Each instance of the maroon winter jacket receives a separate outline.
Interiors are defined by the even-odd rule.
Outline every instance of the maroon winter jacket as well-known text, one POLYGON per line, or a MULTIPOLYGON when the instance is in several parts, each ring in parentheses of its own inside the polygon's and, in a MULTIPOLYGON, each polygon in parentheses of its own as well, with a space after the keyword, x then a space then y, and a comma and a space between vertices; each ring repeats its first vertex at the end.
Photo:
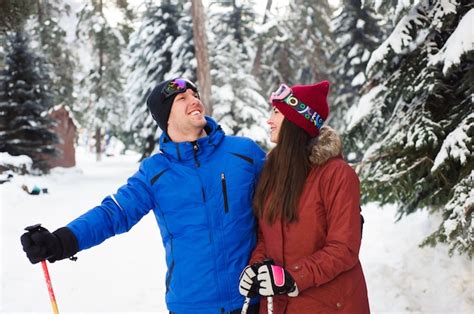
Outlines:
MULTIPOLYGON (((339 137, 332 129, 324 127, 312 149, 310 157, 313 167, 306 181, 298 209, 298 221, 293 223, 285 223, 278 219, 272 226, 262 219, 259 220, 259 235, 257 245, 252 255, 250 263, 260 262, 265 258, 272 258, 276 264, 285 267, 295 280, 299 291, 298 297, 274 296, 274 313, 302 314, 331 313, 370 314, 365 280, 358 255, 361 242, 360 193, 359 181, 355 172, 341 157, 341 142, 339 137)), ((260 314, 267 314, 266 298, 262 298, 260 314)))

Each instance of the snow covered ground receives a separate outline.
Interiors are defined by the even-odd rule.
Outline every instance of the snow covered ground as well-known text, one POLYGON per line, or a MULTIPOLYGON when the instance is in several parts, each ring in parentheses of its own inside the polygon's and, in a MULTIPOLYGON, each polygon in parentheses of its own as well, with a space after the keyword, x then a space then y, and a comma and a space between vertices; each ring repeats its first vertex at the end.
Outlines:
MULTIPOLYGON (((40 222, 52 231, 65 224, 101 201, 103 197, 114 192, 137 168, 138 155, 133 154, 104 158, 103 162, 95 162, 93 156, 81 150, 78 154, 78 166, 71 169, 56 168, 50 175, 41 177, 25 176, 15 176, 11 182, 0 185, 1 206, 0 213, 0 258, 1 264, 0 313, 17 313, 22 312, 47 313, 52 311, 40 264, 31 265, 22 251, 19 239, 25 226, 40 222), (20 188, 22 184, 49 188, 49 193, 31 197, 20 188)), ((422 249, 417 246, 424 237, 437 228, 439 220, 425 212, 416 213, 394 224, 396 207, 389 206, 382 209, 373 203, 363 207, 365 222, 361 259, 366 276, 372 313, 474 313, 474 271, 473 262, 462 256, 447 257, 447 248, 443 246, 422 249)), ((108 240, 98 247, 79 253, 77 262, 61 261, 48 265, 60 312, 79 313, 107 312, 111 313, 132 312, 167 313, 164 301, 164 280, 165 270, 164 253, 154 217, 149 213, 130 232, 108 240)))

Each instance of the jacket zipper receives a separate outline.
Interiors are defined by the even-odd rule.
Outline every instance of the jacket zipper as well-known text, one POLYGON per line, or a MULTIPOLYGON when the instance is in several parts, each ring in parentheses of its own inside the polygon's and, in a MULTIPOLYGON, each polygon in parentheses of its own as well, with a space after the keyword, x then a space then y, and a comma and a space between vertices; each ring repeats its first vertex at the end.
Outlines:
POLYGON ((195 163, 196 167, 200 167, 200 163, 197 157, 197 155, 199 148, 199 144, 198 146, 197 142, 192 142, 194 154, 195 163))
POLYGON ((228 213, 229 209, 228 200, 227 192, 227 188, 225 174, 223 173, 221 173, 221 178, 222 188, 224 200, 224 207, 225 213, 228 213))
POLYGON ((175 146, 176 146, 176 147, 178 158, 178 160, 182 161, 181 160, 181 155, 179 145, 177 142, 175 146))

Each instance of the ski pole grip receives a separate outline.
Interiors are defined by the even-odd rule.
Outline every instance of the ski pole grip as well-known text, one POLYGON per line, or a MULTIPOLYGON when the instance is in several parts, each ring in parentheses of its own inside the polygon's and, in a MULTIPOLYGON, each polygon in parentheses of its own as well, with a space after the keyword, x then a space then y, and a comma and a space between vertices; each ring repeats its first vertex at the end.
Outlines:
POLYGON ((23 230, 29 231, 27 232, 32 232, 36 230, 40 229, 41 225, 41 223, 39 223, 34 225, 28 226, 23 230))
MULTIPOLYGON (((42 227, 41 228, 41 223, 40 223, 25 227, 24 230, 29 231, 27 232, 31 233, 35 231, 41 231, 41 229, 46 229, 42 227)), ((45 260, 54 257, 54 253, 53 255, 46 257, 45 260)))

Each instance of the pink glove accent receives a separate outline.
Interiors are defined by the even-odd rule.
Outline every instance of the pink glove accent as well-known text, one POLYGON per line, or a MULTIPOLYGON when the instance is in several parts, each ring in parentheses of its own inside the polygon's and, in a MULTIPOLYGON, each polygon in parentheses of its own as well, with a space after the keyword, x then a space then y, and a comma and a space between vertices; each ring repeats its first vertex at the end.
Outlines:
POLYGON ((276 286, 281 287, 285 284, 285 277, 283 268, 279 266, 273 265, 271 265, 275 284, 276 286))

